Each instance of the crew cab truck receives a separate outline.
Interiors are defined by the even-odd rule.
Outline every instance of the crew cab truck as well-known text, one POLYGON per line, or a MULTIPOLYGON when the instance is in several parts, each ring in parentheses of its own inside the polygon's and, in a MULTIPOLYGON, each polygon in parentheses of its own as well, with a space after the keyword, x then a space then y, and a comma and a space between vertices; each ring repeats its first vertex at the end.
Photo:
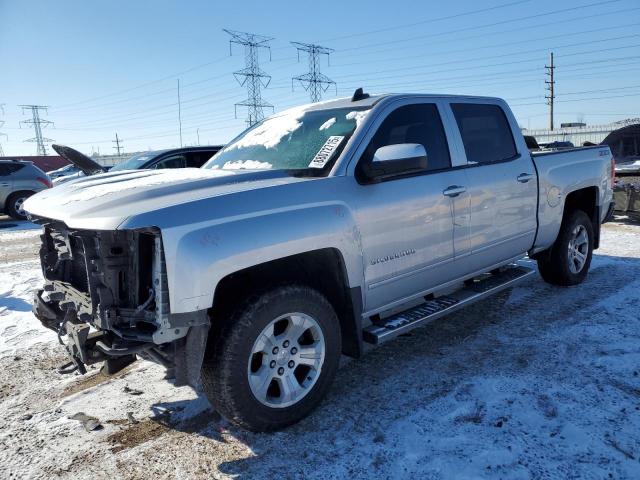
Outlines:
POLYGON ((117 172, 82 179, 33 196, 24 205, 33 220, 43 225, 41 256, 45 285, 35 296, 34 311, 43 324, 60 333, 78 370, 94 362, 114 363, 133 354, 163 364, 174 373, 176 385, 199 383, 215 408, 235 424, 256 431, 278 430, 303 418, 323 399, 337 370, 340 354, 359 358, 367 344, 376 344, 514 285, 535 273, 531 259, 536 259, 541 277, 552 285, 569 286, 583 282, 600 239, 600 226, 612 209, 612 156, 607 146, 531 154, 507 104, 499 98, 433 95, 367 95, 359 89, 353 97, 293 108, 266 119, 243 132, 200 169, 117 172))

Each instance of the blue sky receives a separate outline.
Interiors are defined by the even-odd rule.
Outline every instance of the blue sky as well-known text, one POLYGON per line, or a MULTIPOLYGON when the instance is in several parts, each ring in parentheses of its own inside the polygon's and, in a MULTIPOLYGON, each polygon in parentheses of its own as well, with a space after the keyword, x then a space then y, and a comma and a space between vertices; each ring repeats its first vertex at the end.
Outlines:
MULTIPOLYGON (((582 120, 595 125, 640 115, 640 0, 612 0, 528 1, 508 0, 440 2, 413 1, 375 2, 367 1, 279 2, 142 1, 0 0, 0 103, 5 105, 0 138, 5 154, 34 154, 35 144, 23 142, 34 134, 18 122, 25 119, 18 104, 41 104, 51 106, 45 118, 55 123, 43 133, 57 142, 75 146, 86 152, 114 153, 112 140, 117 132, 127 152, 179 145, 177 111, 177 78, 181 83, 183 138, 184 144, 204 143, 225 143, 244 128, 245 111, 239 109, 235 120, 233 104, 246 98, 246 93, 231 74, 244 66, 243 50, 235 46, 230 57, 228 37, 223 28, 257 33, 273 37, 271 55, 263 51, 260 65, 273 79, 262 96, 279 110, 308 101, 308 95, 299 84, 292 93, 292 77, 306 72, 306 58, 298 59, 290 41, 316 43, 335 49, 328 66, 323 60, 322 71, 337 82, 339 96, 350 95, 358 85, 371 92, 415 92, 456 93, 499 96, 508 99, 522 127, 547 127, 544 66, 552 49, 556 55, 556 122, 582 120)), ((334 98, 336 90, 329 90, 324 98, 334 98)))

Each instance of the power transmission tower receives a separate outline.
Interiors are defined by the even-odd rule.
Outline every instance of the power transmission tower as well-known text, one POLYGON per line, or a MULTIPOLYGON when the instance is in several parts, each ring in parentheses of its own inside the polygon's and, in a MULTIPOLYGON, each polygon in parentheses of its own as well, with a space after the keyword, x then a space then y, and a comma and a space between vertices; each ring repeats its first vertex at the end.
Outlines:
POLYGON ((261 88, 267 88, 272 77, 259 68, 259 53, 260 49, 268 49, 271 61, 271 52, 269 43, 273 38, 255 34, 222 29, 231 36, 230 45, 230 54, 232 54, 232 44, 236 44, 244 46, 245 54, 245 68, 234 72, 234 76, 240 85, 247 87, 248 96, 246 100, 235 104, 235 114, 237 119, 237 106, 248 107, 248 117, 247 122, 250 127, 264 118, 264 109, 269 108, 274 109, 273 105, 263 100, 261 94, 261 88))
POLYGON ((549 91, 549 95, 545 97, 550 108, 549 113, 549 126, 550 130, 554 130, 554 111, 555 89, 554 71, 556 67, 554 65, 554 55, 552 51, 550 54, 550 64, 545 66, 547 76, 549 76, 549 80, 544 80, 547 85, 547 90, 549 91))
POLYGON ((319 60, 321 55, 327 55, 327 64, 329 61, 329 54, 335 50, 317 45, 298 42, 291 42, 297 49, 299 62, 300 52, 306 52, 308 56, 309 66, 309 72, 305 74, 292 78, 292 88, 295 81, 299 81, 302 85, 304 89, 310 92, 311 103, 321 101, 322 93, 327 91, 331 85, 335 85, 337 95, 337 87, 336 82, 320 72, 320 64, 319 60))
MULTIPOLYGON (((4 113, 4 104, 0 104, 0 111, 3 115, 4 113)), ((2 145, 0 143, 0 157, 4 156, 2 145)), ((4 136, 5 137, 8 139, 8 136, 5 134, 1 132, 0 133, 0 138, 4 136)), ((5 122, 2 120, 0 120, 0 129, 4 124, 5 122)))
POLYGON ((53 142, 53 140, 42 136, 42 128, 53 124, 53 122, 46 120, 40 119, 40 111, 46 112, 48 107, 39 105, 19 105, 22 107, 24 115, 25 110, 30 110, 32 115, 32 119, 21 121, 19 125, 28 125, 33 126, 35 133, 35 137, 30 139, 25 140, 25 142, 35 142, 37 145, 37 154, 40 155, 46 156, 47 154, 45 143, 53 142))
POLYGON ((115 143, 116 146, 112 148, 116 149, 118 157, 119 156, 121 155, 121 141, 119 138, 117 132, 115 135, 115 140, 111 142, 115 143))

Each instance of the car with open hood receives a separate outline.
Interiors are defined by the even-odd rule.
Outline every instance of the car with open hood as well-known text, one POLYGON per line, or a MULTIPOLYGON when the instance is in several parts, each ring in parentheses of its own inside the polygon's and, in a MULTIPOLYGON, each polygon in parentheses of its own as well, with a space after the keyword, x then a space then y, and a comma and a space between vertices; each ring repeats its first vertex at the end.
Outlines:
POLYGON ((53 147, 57 153, 77 167, 79 171, 73 174, 56 178, 53 182, 55 186, 83 177, 113 171, 156 169, 199 168, 223 147, 219 145, 207 146, 193 146, 174 149, 167 149, 143 152, 134 155, 128 159, 112 167, 104 167, 89 157, 74 149, 66 146, 54 145, 53 147))

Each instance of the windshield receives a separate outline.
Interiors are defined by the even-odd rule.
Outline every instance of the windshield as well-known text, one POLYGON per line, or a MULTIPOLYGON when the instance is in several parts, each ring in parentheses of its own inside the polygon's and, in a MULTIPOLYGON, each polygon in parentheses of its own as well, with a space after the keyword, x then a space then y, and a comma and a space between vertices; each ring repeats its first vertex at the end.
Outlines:
POLYGON ((303 108, 296 108, 266 119, 247 130, 206 163, 202 168, 232 170, 285 170, 304 171, 310 174, 326 174, 332 164, 339 155, 358 125, 365 117, 369 110, 361 108, 348 108, 326 109, 308 111, 303 108))
POLYGON ((155 152, 147 152, 139 154, 133 156, 127 160, 112 167, 109 171, 132 170, 140 169, 141 167, 155 156, 155 152))

